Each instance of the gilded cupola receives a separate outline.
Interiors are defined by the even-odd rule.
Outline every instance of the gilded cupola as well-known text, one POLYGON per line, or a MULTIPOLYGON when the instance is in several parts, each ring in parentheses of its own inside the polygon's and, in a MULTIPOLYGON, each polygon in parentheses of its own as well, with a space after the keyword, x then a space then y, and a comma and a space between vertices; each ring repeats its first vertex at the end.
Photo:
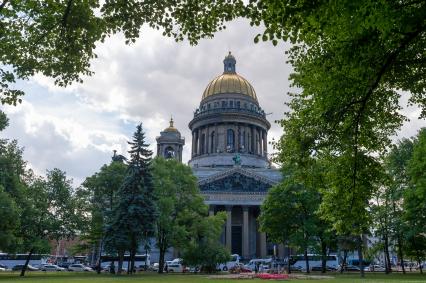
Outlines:
POLYGON ((236 73, 236 60, 234 56, 233 56, 230 51, 223 61, 224 65, 224 70, 223 74, 217 77, 210 82, 207 86, 203 93, 202 100, 213 95, 222 94, 239 94, 246 95, 252 98, 257 102, 257 98, 256 93, 252 85, 244 78, 236 73))

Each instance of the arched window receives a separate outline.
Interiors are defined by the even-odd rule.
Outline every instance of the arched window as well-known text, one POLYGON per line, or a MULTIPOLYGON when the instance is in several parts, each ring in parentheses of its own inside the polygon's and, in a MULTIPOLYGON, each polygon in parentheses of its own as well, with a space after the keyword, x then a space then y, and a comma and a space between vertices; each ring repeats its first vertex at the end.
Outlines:
POLYGON ((210 136, 210 153, 214 153, 216 152, 215 147, 215 132, 213 131, 210 136))
POLYGON ((175 150, 171 147, 170 146, 166 148, 164 154, 164 156, 166 159, 175 158, 175 150))
POLYGON ((235 140, 234 131, 232 129, 228 129, 227 132, 227 150, 228 152, 232 152, 234 149, 235 140))

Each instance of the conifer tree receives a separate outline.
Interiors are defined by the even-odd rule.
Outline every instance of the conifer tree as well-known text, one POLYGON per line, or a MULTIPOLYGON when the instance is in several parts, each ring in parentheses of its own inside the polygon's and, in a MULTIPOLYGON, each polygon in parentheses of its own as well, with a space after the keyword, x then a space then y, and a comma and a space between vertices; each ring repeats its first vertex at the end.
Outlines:
POLYGON ((127 272, 133 272, 134 268, 134 257, 137 251, 138 243, 145 239, 154 235, 157 212, 155 200, 153 192, 153 184, 151 172, 151 163, 152 151, 148 149, 148 145, 145 141, 145 137, 140 124, 133 136, 133 140, 128 144, 132 147, 129 152, 130 156, 130 160, 128 165, 127 174, 121 187, 118 193, 118 203, 113 212, 114 216, 112 222, 107 229, 109 233, 107 241, 113 243, 118 239, 121 244, 123 239, 128 240, 128 245, 121 245, 118 251, 120 259, 118 272, 119 274, 125 249, 130 251, 130 267, 127 272), (114 227, 120 227, 120 229, 114 229, 114 227))

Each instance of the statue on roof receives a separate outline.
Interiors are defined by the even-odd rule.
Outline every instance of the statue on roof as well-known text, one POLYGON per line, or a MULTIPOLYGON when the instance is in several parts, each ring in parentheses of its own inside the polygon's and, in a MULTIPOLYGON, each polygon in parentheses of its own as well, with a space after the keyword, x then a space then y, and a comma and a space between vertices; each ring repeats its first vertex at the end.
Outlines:
POLYGON ((113 160, 114 162, 117 161, 123 163, 127 160, 126 157, 122 156, 124 155, 118 154, 117 155, 117 150, 113 150, 112 162, 113 160))
POLYGON ((238 153, 233 157, 234 165, 239 166, 241 165, 241 158, 239 153, 238 153))

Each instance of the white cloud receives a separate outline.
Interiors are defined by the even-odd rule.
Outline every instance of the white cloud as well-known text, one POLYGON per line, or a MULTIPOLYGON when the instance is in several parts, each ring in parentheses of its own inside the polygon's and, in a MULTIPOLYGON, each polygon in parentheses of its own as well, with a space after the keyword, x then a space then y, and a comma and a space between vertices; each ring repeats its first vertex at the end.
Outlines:
MULTIPOLYGON (((273 121, 282 118, 285 110, 284 103, 288 98, 286 94, 290 89, 288 76, 292 70, 286 62, 284 51, 288 46, 281 44, 275 48, 270 42, 254 44, 253 39, 260 30, 250 27, 246 21, 241 20, 231 23, 226 30, 217 34, 214 39, 200 41, 199 46, 190 46, 187 42, 175 43, 173 39, 163 37, 160 32, 145 28, 141 37, 134 45, 125 46, 123 37, 118 34, 97 47, 98 58, 92 62, 92 70, 96 72, 92 77, 84 78, 84 84, 75 84, 65 89, 54 86, 52 79, 37 75, 29 82, 21 84, 26 93, 25 102, 18 107, 6 107, 12 125, 0 135, 10 138, 17 138, 20 144, 25 147, 25 157, 37 172, 42 173, 47 169, 57 167, 66 171, 78 183, 96 171, 105 163, 109 162, 113 149, 117 149, 121 154, 127 151, 127 139, 131 138, 137 124, 142 121, 150 147, 155 149, 155 137, 167 126, 171 115, 175 121, 175 125, 187 139, 184 151, 184 161, 188 161, 191 153, 191 135, 187 125, 193 116, 193 112, 199 105, 205 86, 216 76, 223 72, 222 60, 230 48, 237 60, 237 72, 250 81, 256 90, 260 103, 267 113, 273 112, 268 118, 272 125, 269 135, 269 140, 278 139, 282 131, 273 121)), ((417 120, 415 110, 406 113, 413 116, 411 123, 404 126, 400 134, 402 136, 412 135, 425 122, 417 120)))

